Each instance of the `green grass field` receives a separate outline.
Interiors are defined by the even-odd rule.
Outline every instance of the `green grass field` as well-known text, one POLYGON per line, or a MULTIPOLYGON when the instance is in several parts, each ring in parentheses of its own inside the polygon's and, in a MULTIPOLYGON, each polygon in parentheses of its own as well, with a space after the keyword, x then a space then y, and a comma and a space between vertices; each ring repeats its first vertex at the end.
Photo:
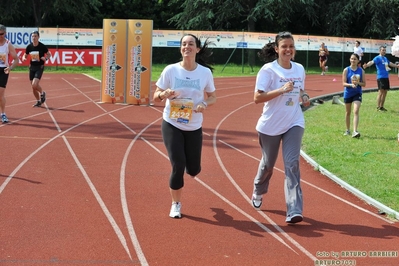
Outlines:
MULTIPOLYGON (((305 112, 306 124, 306 129, 303 141, 303 150, 319 164, 349 184, 394 210, 399 211, 399 144, 397 140, 399 115, 398 111, 399 91, 389 91, 385 106, 389 112, 377 112, 375 106, 376 93, 364 93, 363 102, 360 112, 359 130, 361 134, 361 139, 353 139, 349 136, 342 136, 345 129, 345 110, 343 105, 334 105, 329 102, 310 109, 305 112)), ((214 77, 235 76, 255 76, 260 67, 252 69, 231 64, 215 66, 214 77)), ((47 67, 45 72, 70 73, 84 73, 101 80, 101 67, 47 67)), ((152 65, 152 81, 156 81, 165 65, 152 65)), ((319 67, 307 70, 308 75, 320 73, 319 67)), ((341 74, 343 70, 330 68, 329 73, 341 74)), ((27 67, 18 67, 16 71, 27 71, 27 67)))
MULTIPOLYGON (((333 104, 329 101, 310 109, 305 112, 306 127, 304 136, 302 149, 320 165, 349 184, 394 210, 399 211, 399 144, 397 140, 399 129, 398 121, 399 115, 398 111, 399 91, 389 91, 385 106, 388 112, 381 112, 376 110, 376 92, 363 94, 363 100, 360 112, 360 118, 358 130, 361 134, 360 139, 355 139, 350 136, 344 136, 345 127, 345 109, 344 105, 333 104)), ((351 125, 352 127, 353 114, 351 114, 351 125)))

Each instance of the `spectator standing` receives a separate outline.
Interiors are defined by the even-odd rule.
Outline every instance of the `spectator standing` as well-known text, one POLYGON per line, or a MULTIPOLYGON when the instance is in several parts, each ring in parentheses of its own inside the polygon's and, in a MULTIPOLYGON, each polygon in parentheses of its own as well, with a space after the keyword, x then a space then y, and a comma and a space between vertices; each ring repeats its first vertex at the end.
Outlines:
POLYGON ((388 90, 390 89, 389 74, 390 67, 394 67, 399 68, 399 66, 391 62, 385 57, 386 53, 386 46, 380 46, 379 51, 380 52, 378 56, 374 57, 374 59, 363 65, 364 70, 365 69, 375 64, 377 71, 377 83, 378 87, 377 102, 377 111, 388 111, 384 107, 385 102, 388 90))
POLYGON ((359 113, 362 101, 362 87, 366 86, 365 76, 365 72, 362 68, 358 66, 359 60, 359 54, 353 53, 350 57, 350 66, 346 67, 343 71, 342 76, 342 81, 344 88, 344 95, 345 111, 346 109, 345 116, 346 130, 344 135, 350 135, 350 119, 352 106, 353 104, 353 111, 354 115, 353 120, 353 131, 352 138, 359 138, 360 134, 358 131, 359 113))
POLYGON ((359 57, 359 61, 358 66, 360 66, 361 67, 363 62, 362 59, 362 58, 364 54, 363 55, 363 50, 360 46, 360 41, 356 40, 355 43, 354 49, 354 53, 358 55, 359 57))

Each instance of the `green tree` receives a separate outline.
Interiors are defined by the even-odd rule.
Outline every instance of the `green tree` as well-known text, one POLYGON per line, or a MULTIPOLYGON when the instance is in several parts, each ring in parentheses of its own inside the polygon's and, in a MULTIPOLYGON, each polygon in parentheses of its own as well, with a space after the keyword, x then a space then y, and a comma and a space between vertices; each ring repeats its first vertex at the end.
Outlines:
MULTIPOLYGON (((245 29, 249 32, 262 31, 266 29, 260 25, 268 25, 272 32, 277 32, 283 30, 289 30, 286 25, 294 21, 298 24, 298 18, 304 18, 313 25, 318 23, 318 17, 316 11, 316 6, 313 0, 217 0, 170 0, 169 4, 181 4, 182 11, 176 14, 167 21, 179 29, 206 30, 240 30, 245 29), (301 12, 301 16, 294 17, 293 15, 297 14, 301 12)), ((251 49, 248 54, 248 61, 250 66, 253 66, 255 61, 255 53, 251 49)))
POLYGON ((2 15, 3 24, 16 27, 20 26, 33 27, 53 27, 57 25, 67 27, 87 27, 91 25, 92 21, 92 14, 100 13, 98 9, 102 4, 100 0, 18 0, 2 0, 0 11, 2 15))

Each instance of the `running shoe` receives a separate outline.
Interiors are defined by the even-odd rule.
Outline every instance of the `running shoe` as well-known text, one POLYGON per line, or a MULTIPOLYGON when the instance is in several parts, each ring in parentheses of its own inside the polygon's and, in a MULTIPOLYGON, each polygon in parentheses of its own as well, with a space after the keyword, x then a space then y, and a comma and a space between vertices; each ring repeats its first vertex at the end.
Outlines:
POLYGON ((41 98, 40 102, 43 103, 46 101, 46 92, 44 91, 42 91, 41 98))
POLYGON ((303 221, 303 216, 300 214, 294 214, 292 215, 288 215, 286 219, 286 223, 294 224, 299 222, 303 221))
POLYGON ((343 135, 345 135, 346 136, 351 134, 349 130, 346 130, 343 135))
POLYGON ((389 111, 383 107, 380 107, 381 108, 378 110, 383 111, 385 112, 386 111, 389 111))
POLYGON ((41 107, 41 101, 37 101, 33 106, 34 107, 41 107))
POLYGON ((2 123, 8 123, 9 121, 6 115, 7 114, 3 114, 1 115, 2 123))
POLYGON ((179 202, 173 202, 171 208, 169 216, 172 218, 181 218, 181 203, 179 202))
POLYGON ((360 136, 361 136, 359 132, 355 131, 354 131, 352 135, 352 138, 360 138, 360 136))
POLYGON ((252 203, 255 208, 260 208, 262 204, 262 195, 257 195, 253 194, 252 197, 252 203))

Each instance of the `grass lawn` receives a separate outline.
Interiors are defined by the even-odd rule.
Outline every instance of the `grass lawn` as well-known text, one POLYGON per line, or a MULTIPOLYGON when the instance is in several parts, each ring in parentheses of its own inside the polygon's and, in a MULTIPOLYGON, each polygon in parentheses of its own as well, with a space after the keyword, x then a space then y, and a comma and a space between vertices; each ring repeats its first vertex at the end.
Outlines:
MULTIPOLYGON (((364 193, 394 210, 399 211, 399 144, 397 140, 399 129, 398 121, 399 117, 399 91, 389 91, 385 105, 387 112, 377 111, 375 104, 377 92, 364 93, 362 105, 360 109, 360 117, 358 130, 361 134, 360 139, 355 139, 350 136, 344 136, 345 127, 345 109, 344 105, 333 104, 329 101, 310 109, 305 112, 306 128, 304 136, 302 149, 320 165, 343 180, 364 193)), ((351 128, 353 119, 353 113, 351 119, 351 128)))

